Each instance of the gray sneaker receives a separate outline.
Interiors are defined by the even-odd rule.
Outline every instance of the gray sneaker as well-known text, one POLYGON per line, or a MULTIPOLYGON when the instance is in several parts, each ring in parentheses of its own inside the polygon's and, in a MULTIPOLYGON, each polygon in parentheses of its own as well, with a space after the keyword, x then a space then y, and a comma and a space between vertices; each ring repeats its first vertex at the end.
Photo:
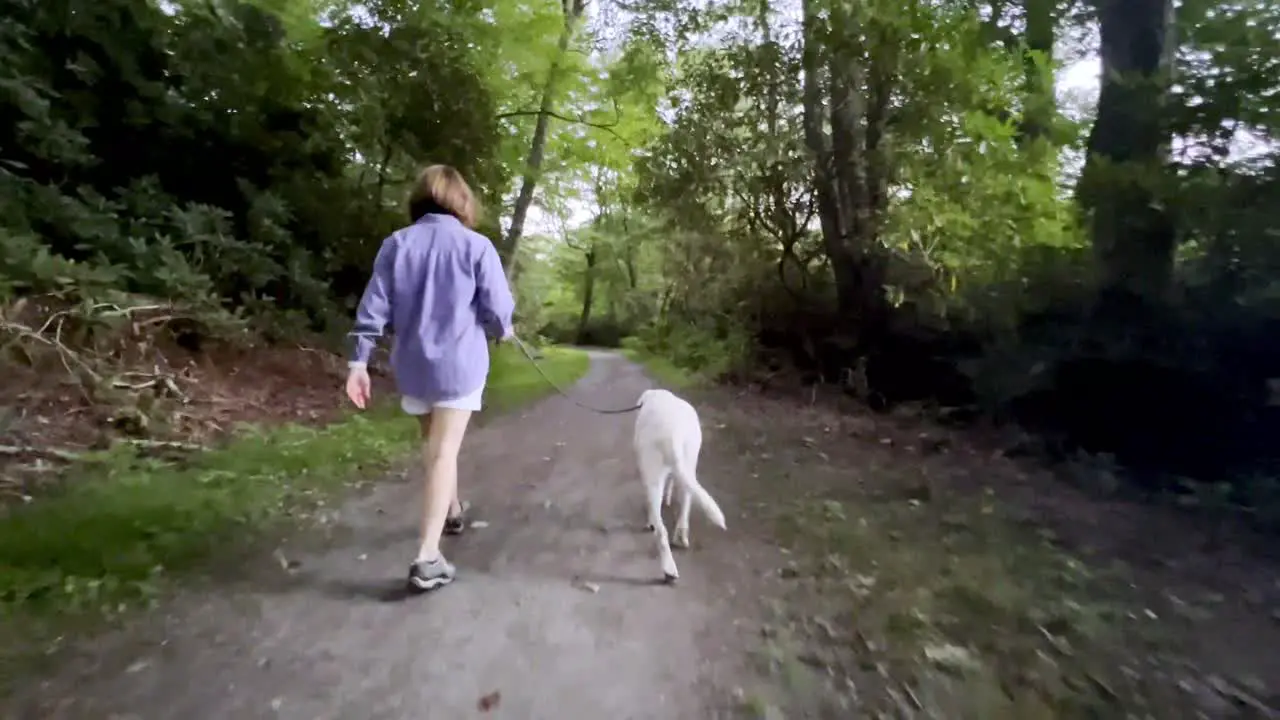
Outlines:
POLYGON ((416 561, 411 564, 407 581, 410 589, 419 592, 425 592, 437 589, 452 582, 456 573, 455 567, 451 564, 442 555, 433 561, 416 561))

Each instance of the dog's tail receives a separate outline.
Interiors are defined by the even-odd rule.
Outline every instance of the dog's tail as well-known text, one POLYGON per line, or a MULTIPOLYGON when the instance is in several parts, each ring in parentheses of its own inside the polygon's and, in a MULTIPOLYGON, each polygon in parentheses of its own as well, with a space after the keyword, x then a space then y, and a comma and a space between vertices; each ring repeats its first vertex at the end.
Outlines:
POLYGON ((695 503, 703 512, 712 524, 722 529, 726 529, 726 519, 724 514, 710 494, 698 483, 695 470, 680 451, 673 448, 673 465, 675 478, 691 495, 695 503))

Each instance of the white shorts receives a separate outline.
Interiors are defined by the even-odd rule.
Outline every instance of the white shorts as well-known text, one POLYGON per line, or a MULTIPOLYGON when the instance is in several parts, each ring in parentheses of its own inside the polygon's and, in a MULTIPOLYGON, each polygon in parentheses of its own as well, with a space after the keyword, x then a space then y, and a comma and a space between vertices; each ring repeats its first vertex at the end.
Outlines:
POLYGON ((429 413, 432 408, 446 408, 476 412, 481 410, 484 385, 473 392, 458 398, 436 402, 432 406, 420 399, 402 395, 401 404, 402 410, 409 415, 420 416, 429 413))

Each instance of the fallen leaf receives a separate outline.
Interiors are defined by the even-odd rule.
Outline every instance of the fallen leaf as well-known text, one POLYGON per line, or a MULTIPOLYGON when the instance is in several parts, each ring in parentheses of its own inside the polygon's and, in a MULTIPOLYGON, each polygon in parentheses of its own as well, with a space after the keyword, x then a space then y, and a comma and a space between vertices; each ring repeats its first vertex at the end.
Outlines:
POLYGON ((932 644, 924 647, 924 654, 926 659, 938 666, 951 669, 973 669, 980 666, 980 662, 968 649, 952 644, 932 644))
POLYGON ((297 570, 301 565, 300 561, 288 559, 282 550, 278 549, 273 553, 275 558, 283 570, 291 572, 297 570))
POLYGON ((478 702, 477 707, 480 712, 488 712, 497 707, 501 699, 500 692, 496 690, 481 697, 478 702))

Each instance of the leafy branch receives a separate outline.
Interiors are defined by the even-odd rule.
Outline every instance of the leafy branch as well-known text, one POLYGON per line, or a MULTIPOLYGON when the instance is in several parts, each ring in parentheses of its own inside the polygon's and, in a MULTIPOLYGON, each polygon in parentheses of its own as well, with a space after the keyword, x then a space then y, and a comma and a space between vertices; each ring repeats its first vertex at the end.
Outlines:
POLYGON ((604 123, 587 119, 585 116, 569 117, 550 110, 522 110, 503 113, 496 116, 497 120, 502 120, 520 117, 529 117, 546 116, 570 123, 577 124, 605 131, 624 142, 629 142, 614 129, 621 123, 622 116, 618 101, 614 98, 613 102, 615 118, 610 122, 604 123))

